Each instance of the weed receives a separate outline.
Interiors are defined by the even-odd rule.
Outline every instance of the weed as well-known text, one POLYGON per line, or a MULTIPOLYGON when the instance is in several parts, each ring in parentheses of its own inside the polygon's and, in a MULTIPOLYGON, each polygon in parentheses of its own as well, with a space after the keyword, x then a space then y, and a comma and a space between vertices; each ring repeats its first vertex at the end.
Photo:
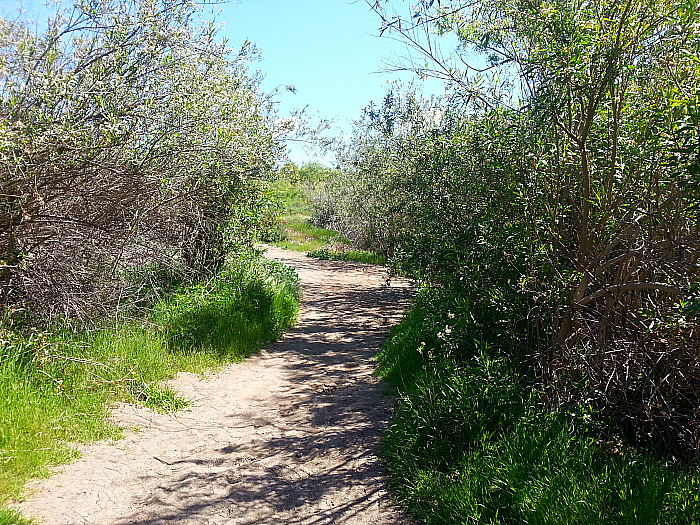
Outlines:
POLYGON ((130 391, 134 400, 149 408, 162 412, 171 412, 186 408, 190 404, 188 400, 180 396, 170 386, 152 383, 140 382, 132 382, 130 385, 130 391))
POLYGON ((469 344, 464 335, 476 332, 458 318, 469 312, 456 310, 443 290, 424 288, 400 325, 396 327, 378 357, 380 373, 402 392, 395 418, 384 439, 383 449, 391 474, 391 485, 398 500, 428 525, 464 523, 493 524, 691 524, 700 524, 700 474, 695 470, 662 462, 624 445, 622 440, 605 438, 593 427, 591 409, 572 406, 553 406, 517 365, 485 343, 469 344))
POLYGON ((10 509, 0 509, 0 525, 31 525, 35 522, 26 519, 21 516, 17 511, 10 509))

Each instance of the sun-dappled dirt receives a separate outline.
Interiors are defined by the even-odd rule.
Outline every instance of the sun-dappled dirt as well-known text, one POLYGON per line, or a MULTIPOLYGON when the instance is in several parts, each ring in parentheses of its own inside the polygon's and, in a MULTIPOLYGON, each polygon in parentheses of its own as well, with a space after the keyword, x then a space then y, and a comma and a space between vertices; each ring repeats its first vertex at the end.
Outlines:
POLYGON ((395 280, 388 283, 381 267, 310 259, 301 254, 269 247, 266 255, 297 268, 304 294, 298 323, 280 341, 242 363, 204 379, 192 374, 181 374, 169 384, 193 402, 189 409, 172 414, 159 414, 143 407, 121 404, 113 411, 114 422, 125 429, 125 439, 81 447, 82 457, 49 479, 30 484, 31 498, 19 505, 25 515, 38 516, 47 524, 297 524, 403 524, 409 521, 393 507, 386 491, 384 470, 378 455, 379 439, 391 416, 392 399, 382 394, 383 387, 374 375, 374 356, 392 324, 397 322, 408 301, 407 283, 395 280))

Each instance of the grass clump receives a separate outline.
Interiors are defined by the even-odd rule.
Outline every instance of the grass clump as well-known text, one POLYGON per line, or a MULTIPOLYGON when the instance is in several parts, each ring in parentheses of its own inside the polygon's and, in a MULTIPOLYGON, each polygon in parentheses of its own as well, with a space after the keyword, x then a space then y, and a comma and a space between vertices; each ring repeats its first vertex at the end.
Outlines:
POLYGON ((64 463, 76 457, 77 453, 70 443, 120 437, 120 430, 106 422, 108 405, 117 401, 137 402, 157 410, 170 411, 186 407, 187 401, 161 382, 181 371, 203 372, 243 358, 279 336, 296 318, 298 299, 297 277, 293 270, 253 254, 245 254, 231 261, 221 273, 206 283, 178 288, 156 303, 147 317, 138 321, 120 322, 97 329, 78 331, 65 328, 23 333, 6 326, 0 328, 0 503, 19 496, 26 479, 48 475, 48 465, 64 463))
POLYGON ((350 241, 337 231, 317 227, 309 223, 309 217, 305 216, 296 216, 281 219, 285 232, 285 239, 274 243, 278 247, 296 251, 307 252, 318 250, 327 247, 332 244, 349 245, 350 241))
POLYGON ((693 468, 670 464, 635 450, 596 421, 588 407, 555 405, 525 372, 524 366, 492 346, 467 340, 473 333, 473 320, 464 321, 465 310, 449 304, 446 291, 426 288, 420 292, 414 305, 378 355, 380 374, 398 388, 401 394, 394 422, 385 436, 383 448, 391 474, 391 485, 398 499, 426 524, 639 524, 700 524, 700 474, 693 468))
POLYGON ((160 412, 173 412, 185 408, 190 404, 188 400, 178 395, 177 392, 167 385, 162 385, 155 383, 135 382, 130 385, 130 392, 133 398, 141 404, 160 412))
POLYGON ((33 521, 23 518, 17 511, 10 509, 0 509, 0 525, 33 525, 33 521))
POLYGON ((322 248, 317 250, 306 253, 307 256, 318 259, 325 260, 356 262, 370 264, 377 264, 382 265, 386 264, 387 260, 385 256, 364 250, 345 250, 337 251, 326 248, 322 248))
POLYGON ((292 269, 262 258, 251 264, 247 261, 226 269, 215 279, 210 282, 184 288, 159 302, 154 309, 153 319, 162 330, 163 336, 169 349, 180 354, 204 353, 235 360, 245 357, 269 340, 278 338, 296 316, 298 302, 297 277, 292 269))

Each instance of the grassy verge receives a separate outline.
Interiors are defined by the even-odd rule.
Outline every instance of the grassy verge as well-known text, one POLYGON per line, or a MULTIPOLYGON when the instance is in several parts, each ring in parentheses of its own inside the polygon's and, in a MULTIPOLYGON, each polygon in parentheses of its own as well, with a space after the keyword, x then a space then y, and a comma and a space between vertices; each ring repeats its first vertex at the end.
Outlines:
POLYGON ((308 223, 308 217, 298 216, 299 217, 282 219, 285 234, 284 239, 273 243, 275 246, 296 251, 306 252, 307 256, 314 258, 326 260, 345 261, 384 265, 387 261, 385 256, 365 250, 353 249, 351 241, 338 232, 331 230, 316 227, 308 223))
MULTIPOLYGON (((149 317, 141 322, 122 323, 87 332, 78 332, 60 329, 26 335, 5 329, 0 330, 0 503, 19 496, 26 479, 47 475, 49 465, 63 463, 77 457, 71 442, 119 437, 119 429, 109 425, 105 418, 109 404, 120 400, 135 401, 160 410, 175 410, 187 402, 159 383, 181 371, 205 372, 229 362, 241 360, 270 340, 278 338, 297 316, 298 292, 295 272, 277 263, 252 256, 235 260, 210 282, 176 290, 156 304, 149 317)), ((0 523, 12 523, 13 512, 4 509, 0 514, 0 523)))
POLYGON ((353 249, 351 241, 338 232, 331 230, 316 227, 308 223, 308 217, 300 216, 292 219, 288 218, 283 219, 285 239, 274 243, 277 247, 305 252, 310 257, 326 260, 345 261, 373 264, 386 264, 387 260, 385 256, 365 250, 353 249))
POLYGON ((387 260, 385 256, 364 250, 347 249, 339 250, 333 250, 326 248, 322 248, 317 250, 309 252, 306 255, 310 257, 324 260, 347 261, 371 264, 376 264, 383 265, 387 263, 387 260))
POLYGON ((315 183, 327 176, 328 169, 312 165, 301 169, 302 175, 296 183, 282 178, 274 182, 272 190, 282 214, 266 242, 270 242, 281 248, 304 252, 310 256, 321 259, 358 262, 372 264, 386 264, 386 257, 364 250, 354 249, 350 240, 337 231, 316 227, 310 221, 314 211, 314 205, 308 197, 315 183))
POLYGON ((308 222, 310 216, 299 215, 295 216, 286 216, 281 219, 285 234, 284 239, 273 243, 279 247, 296 251, 308 252, 326 248, 332 244, 349 245, 350 241, 336 231, 315 227, 308 222))
POLYGON ((694 469, 665 464, 647 455, 639 454, 619 440, 604 437, 585 409, 574 407, 550 407, 543 392, 537 391, 521 373, 518 365, 485 344, 475 344, 468 353, 460 336, 460 321, 446 299, 436 312, 435 290, 424 290, 379 355, 380 373, 402 393, 394 421, 384 439, 384 451, 391 473, 391 484, 397 498, 426 524, 673 524, 700 524, 700 474, 694 469))

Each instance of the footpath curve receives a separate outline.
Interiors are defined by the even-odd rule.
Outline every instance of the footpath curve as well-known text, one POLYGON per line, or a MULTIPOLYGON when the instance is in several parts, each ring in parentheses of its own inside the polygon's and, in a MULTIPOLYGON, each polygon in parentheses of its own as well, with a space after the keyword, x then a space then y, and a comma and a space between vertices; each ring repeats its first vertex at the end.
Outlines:
POLYGON ((391 325, 397 322, 408 301, 407 284, 396 280, 387 285, 386 276, 378 266, 315 260, 294 252, 269 247, 267 256, 297 268, 304 294, 298 324, 279 341, 257 355, 203 380, 194 374, 181 374, 169 384, 193 402, 190 409, 173 414, 159 414, 139 406, 120 404, 113 412, 114 421, 125 429, 125 439, 81 447, 82 458, 62 468, 54 477, 30 484, 33 496, 19 506, 25 515, 40 517, 46 525, 207 524, 391 525, 410 523, 391 504, 385 489, 385 474, 378 456, 379 439, 390 418, 392 400, 382 394, 382 386, 374 375, 374 356, 391 325))

